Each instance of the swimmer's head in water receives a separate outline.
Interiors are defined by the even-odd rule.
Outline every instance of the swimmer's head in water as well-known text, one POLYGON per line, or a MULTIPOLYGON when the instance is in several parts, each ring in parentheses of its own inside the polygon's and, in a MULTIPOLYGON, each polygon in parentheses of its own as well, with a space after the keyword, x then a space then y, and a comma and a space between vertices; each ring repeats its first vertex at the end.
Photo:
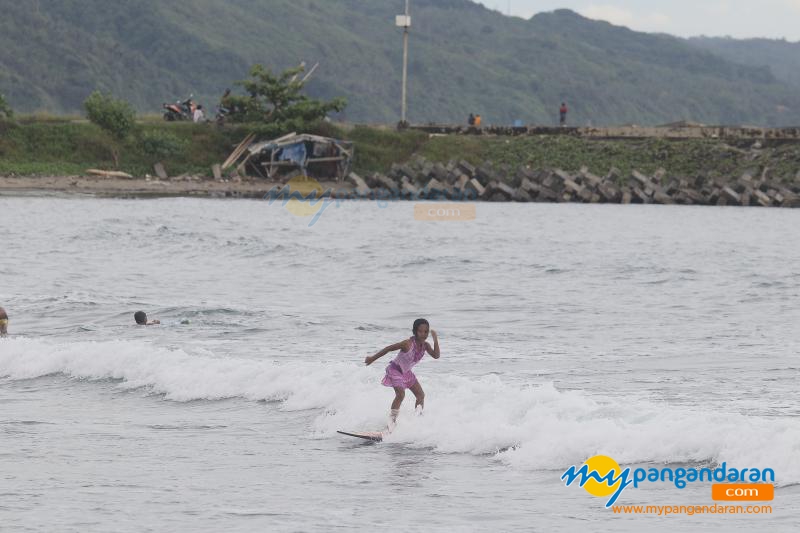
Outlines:
POLYGON ((5 310, 0 306, 0 335, 3 336, 7 335, 8 316, 5 310))
POLYGON ((147 316, 145 312, 141 311, 137 311, 134 315, 135 322, 139 325, 146 325, 147 323, 147 316))

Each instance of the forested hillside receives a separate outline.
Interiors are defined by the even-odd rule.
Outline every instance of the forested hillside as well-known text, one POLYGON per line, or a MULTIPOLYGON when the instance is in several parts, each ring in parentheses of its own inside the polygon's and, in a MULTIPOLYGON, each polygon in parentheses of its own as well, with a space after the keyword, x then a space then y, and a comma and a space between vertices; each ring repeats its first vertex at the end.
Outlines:
MULTIPOLYGON (((246 76, 249 66, 258 62, 276 70, 306 62, 321 64, 308 88, 311 97, 345 96, 349 103, 344 118, 349 121, 395 123, 399 116, 402 31, 394 27, 394 15, 402 11, 402 0, 130 0, 110 2, 106 0, 0 0, 0 90, 16 111, 76 112, 92 89, 101 89, 128 100, 143 112, 159 112, 160 104, 193 94, 202 102, 213 107, 223 90, 246 76)), ((567 10, 541 14, 528 21, 504 16, 467 0, 414 0, 410 58, 409 117, 412 122, 462 122, 469 112, 482 113, 485 123, 509 123, 518 118, 527 123, 553 124, 561 100, 570 103, 570 124, 654 124, 682 120, 710 123, 773 125, 800 124, 800 92, 765 66, 746 66, 723 58, 688 41, 663 35, 645 34, 587 19, 567 10)))

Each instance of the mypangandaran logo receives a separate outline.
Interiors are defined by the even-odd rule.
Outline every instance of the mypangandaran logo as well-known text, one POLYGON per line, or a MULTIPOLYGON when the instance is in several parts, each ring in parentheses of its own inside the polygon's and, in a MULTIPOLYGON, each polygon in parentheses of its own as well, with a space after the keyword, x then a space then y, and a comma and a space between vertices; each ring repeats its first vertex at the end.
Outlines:
MULTIPOLYGON (((301 217, 311 217, 308 227, 314 226, 328 208, 335 204, 338 209, 344 202, 350 200, 372 200, 381 209, 386 208, 390 203, 402 200, 435 201, 446 198, 452 202, 475 201, 478 195, 474 190, 452 191, 444 191, 429 188, 405 190, 389 189, 382 187, 362 189, 353 189, 349 187, 342 187, 336 190, 330 188, 324 189, 316 179, 303 175, 291 178, 285 185, 272 187, 263 197, 271 205, 277 201, 292 214, 301 217)), ((421 209, 427 214, 425 220, 475 220, 475 206, 460 204, 428 204, 415 207, 415 214, 421 209)))
POLYGON ((274 187, 265 195, 264 199, 269 201, 270 206, 277 200, 281 201, 281 205, 294 215, 300 217, 312 217, 308 227, 314 226, 326 209, 336 202, 338 208, 340 200, 333 198, 331 189, 325 190, 316 179, 303 175, 292 177, 283 187, 274 187))
POLYGON ((684 489, 688 483, 698 482, 727 482, 748 481, 752 483, 767 482, 774 482, 775 474, 773 469, 769 468, 761 470, 754 468, 728 468, 725 461, 715 469, 705 468, 676 468, 650 469, 638 468, 631 473, 631 468, 622 469, 612 457, 598 455, 590 458, 579 468, 574 465, 569 467, 561 477, 567 487, 579 479, 579 486, 595 497, 610 497, 604 507, 609 508, 616 502, 622 492, 631 485, 637 489, 642 482, 671 482, 679 489, 684 489))
POLYGON ((285 187, 287 190, 285 207, 288 211, 296 216, 303 217, 314 216, 322 207, 322 199, 324 191, 322 187, 318 181, 307 176, 296 176, 287 182, 285 187))

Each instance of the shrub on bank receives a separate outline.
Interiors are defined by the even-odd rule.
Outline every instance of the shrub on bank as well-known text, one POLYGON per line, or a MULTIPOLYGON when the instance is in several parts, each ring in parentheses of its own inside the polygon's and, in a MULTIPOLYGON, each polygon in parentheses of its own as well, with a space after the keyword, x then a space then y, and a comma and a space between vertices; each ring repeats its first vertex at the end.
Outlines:
POLYGON ((115 99, 110 95, 95 91, 85 100, 84 105, 89 120, 108 133, 113 138, 112 153, 115 168, 119 168, 119 146, 133 131, 136 125, 135 118, 135 111, 127 101, 115 99))
POLYGON ((139 141, 142 151, 153 158, 154 162, 177 156, 186 150, 189 143, 188 140, 180 138, 173 133, 159 130, 144 131, 139 137, 139 141))
POLYGON ((10 106, 5 99, 4 95, 0 93, 0 120, 9 119, 13 118, 13 111, 10 106))

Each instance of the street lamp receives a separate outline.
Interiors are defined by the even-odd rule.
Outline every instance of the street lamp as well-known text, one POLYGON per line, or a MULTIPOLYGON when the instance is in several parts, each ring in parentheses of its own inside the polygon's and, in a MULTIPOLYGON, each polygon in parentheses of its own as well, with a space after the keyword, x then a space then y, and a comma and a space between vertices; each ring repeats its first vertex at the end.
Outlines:
POLYGON ((401 123, 401 127, 405 127, 407 124, 407 74, 408 52, 408 48, 409 30, 411 26, 411 20, 409 8, 410 0, 405 0, 405 14, 396 16, 396 26, 404 28, 404 40, 403 63, 402 86, 401 123))

